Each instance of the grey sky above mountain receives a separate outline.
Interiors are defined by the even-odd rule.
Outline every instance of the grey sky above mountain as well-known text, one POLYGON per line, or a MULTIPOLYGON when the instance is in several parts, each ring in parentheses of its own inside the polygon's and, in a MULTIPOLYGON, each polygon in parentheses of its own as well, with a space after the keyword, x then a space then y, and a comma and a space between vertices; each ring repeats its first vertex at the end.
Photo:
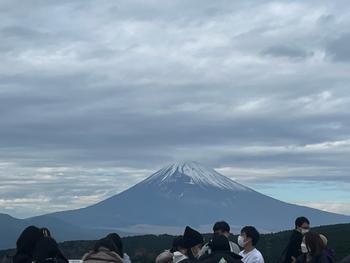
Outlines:
POLYGON ((23 1, 3 0, 0 4, 0 162, 0 211, 22 217, 35 214, 84 206, 103 199, 131 186, 164 165, 180 160, 195 160, 218 169, 221 173, 262 192, 287 201, 350 215, 349 175, 350 139, 350 29, 350 4, 346 1, 99 1, 54 1, 33 0, 23 1), (295 196, 296 188, 301 195, 295 196))

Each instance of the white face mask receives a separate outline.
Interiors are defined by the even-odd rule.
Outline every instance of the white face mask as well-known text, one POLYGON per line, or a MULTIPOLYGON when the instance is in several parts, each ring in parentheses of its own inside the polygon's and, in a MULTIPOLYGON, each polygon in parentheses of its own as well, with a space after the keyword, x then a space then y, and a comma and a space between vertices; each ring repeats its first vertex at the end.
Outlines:
POLYGON ((305 253, 303 254, 308 253, 308 250, 306 244, 303 242, 301 244, 301 249, 302 253, 305 253))
POLYGON ((240 247, 245 247, 243 246, 247 243, 243 240, 245 239, 240 235, 239 234, 237 241, 237 242, 240 247))
POLYGON ((305 229, 301 228, 300 232, 304 235, 309 232, 309 229, 305 229))

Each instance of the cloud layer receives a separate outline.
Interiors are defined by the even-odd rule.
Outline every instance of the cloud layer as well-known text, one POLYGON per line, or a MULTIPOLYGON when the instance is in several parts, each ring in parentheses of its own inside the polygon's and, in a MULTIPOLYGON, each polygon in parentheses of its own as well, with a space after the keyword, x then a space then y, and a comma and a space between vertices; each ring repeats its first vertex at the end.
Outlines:
MULTIPOLYGON (((263 192, 276 182, 322 181, 330 184, 350 186, 349 166, 350 148, 350 74, 350 9, 346 1, 329 2, 323 1, 298 2, 292 1, 244 1, 237 3, 230 1, 117 1, 24 1, 8 0, 0 4, 0 150, 0 211, 23 216, 88 205, 123 190, 169 162, 186 159, 200 161, 243 183, 258 185, 263 192)), ((324 204, 325 209, 350 214, 345 194, 324 204)), ((270 194, 288 201, 302 202, 290 192, 289 198, 272 191, 270 194)), ((305 196, 303 202, 313 205, 318 201, 317 196, 305 196)), ((338 189, 339 194, 347 190, 338 189)))

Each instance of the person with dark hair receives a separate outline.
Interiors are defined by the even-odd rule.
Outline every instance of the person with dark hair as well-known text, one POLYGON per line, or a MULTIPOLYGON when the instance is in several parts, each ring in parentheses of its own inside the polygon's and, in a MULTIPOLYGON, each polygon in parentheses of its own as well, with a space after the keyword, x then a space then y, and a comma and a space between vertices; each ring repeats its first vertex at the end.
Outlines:
POLYGON ((257 231, 255 227, 251 226, 246 226, 241 229, 241 233, 238 237, 238 245, 242 247, 244 249, 238 254, 243 257, 241 262, 248 263, 264 263, 264 259, 260 251, 255 248, 256 245, 259 240, 260 236, 259 232, 257 231))
POLYGON ((34 226, 30 226, 26 228, 25 228, 19 237, 16 243, 16 253, 13 258, 13 263, 31 263, 33 260, 33 252, 37 242, 43 235, 41 231, 38 227, 34 226))
POLYGON ((33 252, 33 262, 38 263, 68 263, 68 261, 63 255, 58 246, 57 242, 52 238, 48 236, 42 236, 37 242, 33 252))
POLYGON ((291 263, 294 257, 294 260, 302 254, 301 249, 301 245, 303 237, 304 234, 308 232, 310 228, 310 223, 309 221, 306 217, 302 216, 295 219, 295 228, 292 233, 288 242, 287 246, 283 252, 281 257, 283 263, 291 263))
POLYGON ((112 234, 108 234, 106 238, 110 239, 116 246, 118 250, 118 255, 123 259, 123 263, 131 263, 130 257, 125 253, 124 253, 122 240, 120 236, 116 233, 110 233, 112 234))
POLYGON ((202 246, 204 242, 203 236, 197 231, 188 226, 186 226, 183 236, 184 245, 187 250, 187 254, 185 255, 189 258, 179 261, 183 263, 188 262, 194 262, 198 260, 202 246))
POLYGON ((314 232, 310 232, 306 233, 302 241, 301 248, 303 254, 299 256, 296 260, 294 259, 293 259, 292 263, 329 263, 331 262, 327 256, 323 253, 325 246, 323 241, 319 234, 314 232))
POLYGON ((175 238, 174 238, 170 252, 173 253, 173 263, 177 263, 187 259, 186 253, 187 255, 187 250, 184 243, 183 236, 179 236, 175 238))
MULTIPOLYGON (((230 236, 230 227, 228 223, 224 221, 219 221, 215 223, 213 227, 213 234, 216 235, 223 235, 228 239, 230 236)), ((200 252, 201 257, 202 257, 208 254, 211 254, 211 250, 209 245, 208 243, 204 245, 200 252)), ((240 249, 238 245, 235 243, 231 241, 229 241, 230 247, 230 251, 235 253, 238 254, 240 253, 240 249)))
POLYGON ((169 250, 165 250, 165 251, 158 255, 155 261, 155 263, 172 263, 173 261, 173 252, 172 254, 169 250))
POLYGON ((105 237, 105 238, 98 240, 95 244, 93 250, 83 256, 82 261, 85 263, 108 263, 106 262, 115 263, 123 263, 123 259, 120 257, 118 248, 110 238, 105 237))
POLYGON ((221 234, 214 234, 211 240, 208 244, 211 250, 211 253, 204 256, 200 258, 200 262, 205 263, 217 263, 221 262, 230 263, 242 263, 241 259, 243 258, 235 253, 231 252, 229 241, 227 237, 221 234))

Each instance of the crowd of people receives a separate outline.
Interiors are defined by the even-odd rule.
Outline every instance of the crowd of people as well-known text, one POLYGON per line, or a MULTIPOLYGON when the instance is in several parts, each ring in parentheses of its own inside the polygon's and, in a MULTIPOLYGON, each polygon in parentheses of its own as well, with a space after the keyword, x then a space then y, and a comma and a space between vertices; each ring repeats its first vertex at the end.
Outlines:
MULTIPOLYGON (((186 225, 183 235, 177 237, 173 240, 172 247, 164 251, 158 255, 155 261, 157 263, 190 263, 194 262, 203 263, 264 263, 264 258, 262 254, 256 247, 259 240, 260 234, 254 226, 246 226, 242 228, 237 239, 237 243, 229 240, 230 234, 230 225, 224 221, 219 221, 214 224, 213 229, 213 234, 209 242, 206 243, 201 233, 186 225)), ((327 238, 323 235, 310 230, 310 221, 305 217, 298 217, 295 221, 295 228, 290 237, 289 241, 278 262, 279 263, 334 263, 334 258, 333 252, 327 245, 327 238)), ((67 263, 69 262, 60 249, 57 243, 47 228, 40 228, 33 226, 28 226, 21 234, 16 243, 16 253, 10 261, 10 263, 67 263)), ((122 240, 117 233, 112 233, 97 241, 92 250, 86 253, 82 258, 82 263, 131 263, 130 257, 124 252, 122 240)), ((341 263, 350 263, 350 255, 341 261, 341 263)))

